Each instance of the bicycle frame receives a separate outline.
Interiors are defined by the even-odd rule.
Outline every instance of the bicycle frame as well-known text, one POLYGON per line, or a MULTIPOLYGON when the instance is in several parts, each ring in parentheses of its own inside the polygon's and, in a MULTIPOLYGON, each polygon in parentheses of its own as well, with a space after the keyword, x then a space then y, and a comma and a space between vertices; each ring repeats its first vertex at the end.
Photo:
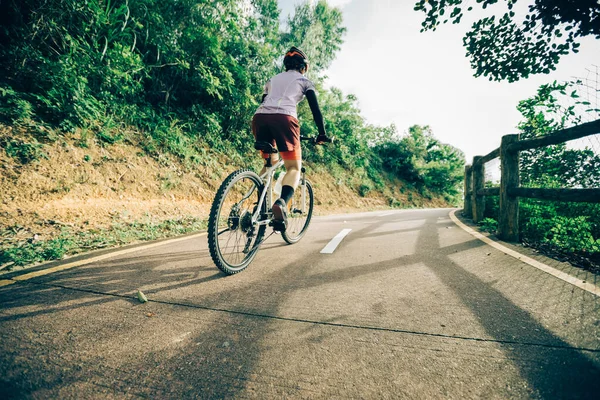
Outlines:
MULTIPOLYGON (((272 221, 269 219, 260 220, 261 210, 263 209, 263 205, 266 201, 266 205, 265 209, 269 210, 271 208, 273 199, 273 184, 274 174, 277 169, 284 165, 284 161, 281 159, 271 166, 266 166, 265 172, 260 177, 264 184, 256 210, 252 217, 252 222, 258 225, 267 225, 272 221)), ((306 192, 304 188, 305 174, 304 168, 301 169, 301 177, 299 187, 301 187, 301 211, 304 212, 306 207, 306 192)), ((244 196, 243 200, 247 198, 252 194, 253 190, 244 196)))
POLYGON ((270 219, 260 220, 259 219, 263 205, 266 201, 266 209, 270 209, 272 200, 273 189, 272 185, 274 176, 274 172, 279 168, 284 165, 283 160, 279 159, 274 165, 270 166, 266 166, 266 170, 260 177, 264 184, 263 188, 257 207, 256 211, 252 217, 252 222, 261 225, 266 225, 270 223, 270 219), (269 195, 267 198, 267 192, 269 195))
MULTIPOLYGON (((231 275, 242 271, 252 262, 261 244, 275 233, 279 233, 288 244, 294 244, 302 238, 308 228, 313 210, 313 189, 305 175, 306 169, 301 167, 300 171, 293 170, 293 175, 300 173, 298 186, 283 212, 284 220, 288 223, 280 224, 280 220, 274 220, 273 205, 280 193, 275 193, 275 172, 287 163, 279 159, 273 163, 272 159, 278 152, 274 146, 266 142, 256 142, 254 147, 267 156, 262 173, 258 174, 247 168, 234 171, 223 181, 214 198, 209 217, 208 230, 208 241, 210 254, 217 267, 226 274, 231 275), (266 233, 268 227, 274 228, 270 234, 266 233), (228 236, 220 237, 227 232, 231 232, 228 236)), ((315 144, 315 139, 301 137, 300 140, 308 140, 315 144)))

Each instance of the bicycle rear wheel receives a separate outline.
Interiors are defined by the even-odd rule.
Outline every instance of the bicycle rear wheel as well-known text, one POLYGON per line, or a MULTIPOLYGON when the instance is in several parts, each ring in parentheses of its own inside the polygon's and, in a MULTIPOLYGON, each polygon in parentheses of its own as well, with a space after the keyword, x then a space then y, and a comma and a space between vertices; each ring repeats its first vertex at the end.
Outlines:
POLYGON ((229 175, 221 185, 216 195, 211 208, 208 227, 208 241, 210 254, 217 267, 223 272, 229 275, 237 273, 245 269, 255 257, 266 229, 266 225, 259 225, 252 222, 252 216, 256 209, 263 187, 260 177, 252 171, 246 169, 236 171, 229 175))
POLYGON ((314 198, 312 186, 308 180, 304 180, 298 187, 289 203, 288 209, 287 228, 282 234, 283 239, 289 244, 293 244, 299 241, 304 235, 310 223, 312 215, 314 203, 314 198))

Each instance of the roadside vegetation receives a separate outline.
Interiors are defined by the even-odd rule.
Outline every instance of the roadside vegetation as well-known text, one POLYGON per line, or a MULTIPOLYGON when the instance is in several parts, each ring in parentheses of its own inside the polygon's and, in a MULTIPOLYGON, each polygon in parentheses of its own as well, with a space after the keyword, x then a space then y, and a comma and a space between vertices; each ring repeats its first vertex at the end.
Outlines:
MULTIPOLYGON (((588 36, 600 38, 600 3, 594 1, 578 2, 577 7, 563 0, 539 0, 527 2, 528 7, 517 12, 519 0, 479 0, 475 3, 463 0, 434 1, 416 0, 415 11, 423 14, 422 32, 443 29, 443 23, 460 24, 463 17, 478 7, 482 17, 474 22, 463 38, 463 45, 475 76, 482 76, 494 81, 514 82, 536 74, 547 74, 555 70, 563 56, 579 52, 582 38, 588 36)), ((600 272, 600 203, 574 203, 520 199, 519 229, 522 242, 562 259, 568 259, 579 265, 600 272)), ((555 82, 541 86, 535 95, 520 102, 517 108, 524 117, 517 128, 523 140, 546 135, 561 129, 600 118, 600 105, 598 101, 598 70, 596 66, 595 78, 563 83, 555 82)), ((600 143, 590 140, 585 146, 571 146, 567 143, 521 152, 520 186, 546 188, 600 188, 600 143)), ((498 197, 488 197, 481 229, 495 233, 498 214, 498 197)))
MULTIPOLYGON (((520 240, 525 244, 543 251, 548 254, 561 259, 570 260, 577 265, 600 273, 600 204, 548 201, 532 199, 520 199, 519 224, 520 240)), ((520 185, 524 187, 543 188, 600 188, 600 145, 595 152, 592 141, 582 148, 569 147, 566 143, 521 152, 520 169, 520 185)), ((520 102, 518 108, 524 118, 518 127, 522 139, 530 139, 546 135, 561 129, 581 123, 584 116, 588 118, 592 115, 600 116, 600 110, 591 108, 589 102, 580 100, 576 90, 577 83, 553 83, 541 86, 535 96, 520 102)), ((495 233, 499 209, 497 197, 486 197, 485 219, 481 221, 482 229, 495 233)))
POLYGON ((115 222, 110 227, 93 229, 85 231, 79 231, 70 226, 61 227, 59 233, 50 239, 42 240, 36 235, 32 236, 24 229, 15 224, 2 233, 5 238, 13 238, 3 250, 1 262, 11 264, 12 269, 36 262, 59 259, 69 254, 75 254, 88 251, 125 245, 134 242, 152 240, 173 236, 181 235, 205 229, 207 225, 205 219, 190 218, 180 220, 165 220, 156 222, 146 221, 137 221, 129 223, 115 222), (18 238, 23 232, 25 234, 16 246, 14 238, 18 238))
MULTIPOLYGON (((201 230, 206 220, 205 209, 218 184, 230 170, 244 165, 259 168, 249 124, 267 79, 282 68, 282 53, 293 44, 305 49, 311 61, 309 76, 316 83, 328 134, 336 137, 336 145, 305 150, 304 159, 311 170, 321 210, 335 210, 335 201, 348 208, 438 206, 459 204, 464 160, 462 151, 436 140, 429 126, 413 126, 402 132, 395 126, 372 126, 362 118, 356 97, 334 88, 325 89, 325 72, 342 44, 345 31, 340 11, 321 0, 315 5, 299 4, 286 24, 280 25, 276 0, 236 1, 184 0, 176 2, 114 0, 25 0, 0 3, 3 27, 0 33, 0 129, 2 202, 0 212, 0 270, 58 258, 83 251, 201 230), (152 203, 150 223, 138 211, 145 203, 152 203), (60 221, 49 215, 51 208, 65 210, 60 221)), ((315 134, 310 111, 305 103, 299 111, 303 135, 315 134)))

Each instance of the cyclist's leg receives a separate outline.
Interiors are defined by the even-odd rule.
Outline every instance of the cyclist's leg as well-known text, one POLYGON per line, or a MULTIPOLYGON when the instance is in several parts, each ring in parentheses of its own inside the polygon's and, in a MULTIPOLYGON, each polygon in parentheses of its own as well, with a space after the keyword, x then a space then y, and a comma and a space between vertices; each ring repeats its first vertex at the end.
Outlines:
MULTIPOLYGON (((301 173, 302 159, 287 158, 284 156, 288 154, 282 153, 282 157, 284 157, 284 164, 286 172, 282 181, 282 186, 289 186, 296 190, 299 183, 301 177, 301 173)), ((291 153, 290 151, 285 153, 291 153)))
MULTIPOLYGON (((285 149, 280 149, 281 156, 284 161, 286 172, 282 182, 282 187, 288 186, 292 191, 296 189, 299 183, 301 176, 302 156, 302 152, 300 140, 300 127, 297 119, 289 116, 286 117, 285 124, 286 129, 282 129, 281 134, 285 145, 285 149)), ((289 197, 285 199, 289 202, 289 197)))
MULTIPOLYGON (((262 159, 265 160, 265 162, 259 174, 259 176, 261 176, 265 173, 267 168, 266 166, 266 160, 269 158, 267 154, 264 154, 261 150, 259 153, 262 159)), ((271 165, 273 165, 280 160, 278 154, 271 154, 271 165)))
POLYGON ((286 172, 282 180, 282 187, 280 197, 274 203, 272 208, 275 225, 275 229, 285 232, 287 224, 287 208, 301 177, 301 156, 300 149, 298 146, 296 151, 288 151, 279 153, 283 159, 286 172))
MULTIPOLYGON (((274 146, 276 145, 273 135, 272 128, 269 121, 269 115, 260 114, 256 114, 253 118, 252 123, 252 131, 256 141, 265 141, 269 143, 274 146)), ((273 154, 269 155, 261 151, 259 151, 260 156, 265 160, 265 163, 259 174, 261 177, 266 171, 266 159, 271 158, 272 165, 279 161, 279 154, 273 154)))
POLYGON ((288 115, 280 114, 270 114, 263 116, 255 116, 256 123, 253 127, 257 140, 262 140, 263 134, 269 133, 268 138, 275 141, 286 168, 286 174, 283 179, 282 184, 282 198, 277 199, 272 206, 274 221, 276 230, 285 231, 286 227, 287 213, 287 203, 291 197, 300 180, 301 160, 300 133, 300 127, 297 118, 288 115))

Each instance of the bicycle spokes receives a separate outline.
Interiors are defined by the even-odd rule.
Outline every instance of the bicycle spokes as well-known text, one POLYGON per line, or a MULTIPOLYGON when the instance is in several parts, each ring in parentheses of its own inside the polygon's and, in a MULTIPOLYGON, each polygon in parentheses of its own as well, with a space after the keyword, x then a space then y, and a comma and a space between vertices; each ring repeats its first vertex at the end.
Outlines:
POLYGON ((295 191, 288 208, 288 222, 286 230, 282 235, 283 239, 287 242, 291 244, 295 243, 300 240, 306 231, 311 220, 313 205, 313 194, 311 184, 305 180, 295 191))
POLYGON ((225 273, 232 274, 240 271, 248 265, 256 253, 257 247, 253 244, 260 243, 266 227, 258 225, 257 221, 252 221, 257 205, 257 198, 262 190, 260 178, 254 172, 241 170, 234 172, 222 184, 213 203, 209 220, 209 248, 213 259, 219 268, 225 273))

